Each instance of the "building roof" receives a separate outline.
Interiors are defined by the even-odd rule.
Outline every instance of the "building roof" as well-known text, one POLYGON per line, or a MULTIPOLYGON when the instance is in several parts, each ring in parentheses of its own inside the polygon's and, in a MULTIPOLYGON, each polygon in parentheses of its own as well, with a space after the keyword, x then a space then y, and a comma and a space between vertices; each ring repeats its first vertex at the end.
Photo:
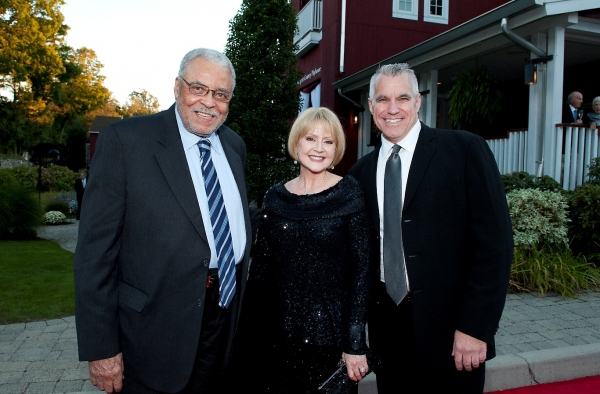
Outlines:
MULTIPOLYGON (((489 55, 492 48, 505 47, 514 44, 502 34, 501 20, 508 17, 513 21, 511 28, 515 28, 529 24, 543 18, 598 8, 597 0, 556 0, 552 1, 534 0, 514 0, 505 4, 447 31, 360 71, 334 83, 334 88, 347 92, 364 87, 369 83, 370 78, 381 65, 406 62, 417 72, 425 72, 430 70, 447 68, 474 57, 481 61, 481 55, 489 55)), ((498 64, 503 62, 496 59, 491 64, 498 64)), ((563 20, 563 24, 567 25, 573 22, 563 20)), ((504 63, 511 62, 506 57, 504 63)), ((524 63, 519 66, 521 70, 524 63)), ((595 25, 591 30, 596 30, 595 25)), ((574 58, 566 56, 566 59, 574 58)))
POLYGON ((98 132, 104 128, 104 127, 109 125, 116 121, 121 119, 120 117, 104 116, 96 116, 92 122, 90 129, 90 132, 98 132))

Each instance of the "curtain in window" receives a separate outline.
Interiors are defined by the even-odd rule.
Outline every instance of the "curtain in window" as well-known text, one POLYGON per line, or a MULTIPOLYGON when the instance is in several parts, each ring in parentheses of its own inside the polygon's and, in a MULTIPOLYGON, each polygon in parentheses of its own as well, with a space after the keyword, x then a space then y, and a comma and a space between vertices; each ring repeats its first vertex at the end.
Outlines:
POLYGON ((321 84, 319 83, 310 93, 310 97, 312 105, 312 107, 320 107, 320 100, 321 84))

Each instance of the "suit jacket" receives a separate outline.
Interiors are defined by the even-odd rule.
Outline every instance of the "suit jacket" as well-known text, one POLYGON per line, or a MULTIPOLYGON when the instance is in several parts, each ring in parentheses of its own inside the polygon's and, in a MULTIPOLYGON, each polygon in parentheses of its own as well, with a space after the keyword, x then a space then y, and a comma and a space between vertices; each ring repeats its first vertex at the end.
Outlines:
MULTIPOLYGON (((576 119, 577 118, 574 118, 569 104, 568 103, 563 105, 562 119, 562 123, 574 123, 576 119)), ((586 112, 590 112, 582 108, 579 110, 583 110, 584 114, 582 119, 583 125, 588 126, 589 126, 590 122, 586 112)))
MULTIPOLYGON (((76 295, 76 321, 80 360, 104 359, 123 352, 126 375, 158 392, 177 392, 182 390, 189 379, 194 363, 201 329, 210 251, 196 194, 177 125, 174 105, 169 110, 153 115, 125 119, 107 126, 100 134, 84 200, 86 208, 82 215, 74 264, 76 295)), ((242 269, 242 282, 238 289, 240 300, 245 288, 251 242, 251 228, 244 168, 246 150, 243 140, 228 127, 222 126, 217 131, 237 184, 243 204, 247 239, 242 269)), ((237 322, 240 301, 230 304, 237 322)))
MULTIPOLYGON (((512 259, 513 244, 511 223, 505 195, 495 160, 485 141, 476 135, 462 131, 433 129, 422 125, 408 176, 402 216, 402 238, 412 303, 416 341, 423 363, 438 367, 453 364, 452 354, 454 333, 458 330, 486 342, 488 360, 495 356, 494 338, 505 302, 512 259)), ((377 200, 376 173, 379 147, 357 162, 349 173, 359 180, 364 188, 375 232, 374 236, 379 240, 379 212, 377 200)), ((374 269, 379 277, 379 258, 374 269)))
POLYGON ((83 196, 85 189, 83 185, 83 183, 81 179, 77 179, 75 182, 74 188, 76 193, 76 197, 78 201, 79 202, 80 202, 83 196))

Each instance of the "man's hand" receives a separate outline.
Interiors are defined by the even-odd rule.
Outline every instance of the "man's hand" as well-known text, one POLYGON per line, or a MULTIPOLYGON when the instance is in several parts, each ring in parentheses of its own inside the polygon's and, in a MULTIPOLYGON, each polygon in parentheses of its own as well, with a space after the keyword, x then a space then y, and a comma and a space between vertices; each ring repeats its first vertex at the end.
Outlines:
POLYGON ((98 389, 107 393, 117 393, 121 391, 123 386, 123 378, 124 366, 121 352, 115 356, 107 359, 91 361, 88 364, 90 374, 90 378, 93 385, 97 387, 98 389))
POLYGON ((487 344, 485 342, 456 330, 452 355, 454 357, 456 369, 461 372, 464 367, 468 371, 478 368, 480 364, 484 363, 486 359, 487 344))

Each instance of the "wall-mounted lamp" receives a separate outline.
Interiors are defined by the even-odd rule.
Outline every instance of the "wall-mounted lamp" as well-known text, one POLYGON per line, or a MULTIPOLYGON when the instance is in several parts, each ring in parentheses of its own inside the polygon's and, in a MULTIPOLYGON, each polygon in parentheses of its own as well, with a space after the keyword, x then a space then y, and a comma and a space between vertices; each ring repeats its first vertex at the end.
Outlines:
POLYGON ((353 121, 354 125, 357 125, 359 122, 359 117, 360 116, 356 115, 353 117, 353 121))
POLYGON ((546 56, 542 56, 537 58, 529 59, 525 65, 524 80, 525 84, 529 85, 533 85, 537 83, 537 64, 546 63, 553 60, 553 55, 546 56))
POLYGON ((524 81, 526 85, 533 85, 537 83, 537 65, 535 64, 529 63, 525 65, 524 76, 524 81))

